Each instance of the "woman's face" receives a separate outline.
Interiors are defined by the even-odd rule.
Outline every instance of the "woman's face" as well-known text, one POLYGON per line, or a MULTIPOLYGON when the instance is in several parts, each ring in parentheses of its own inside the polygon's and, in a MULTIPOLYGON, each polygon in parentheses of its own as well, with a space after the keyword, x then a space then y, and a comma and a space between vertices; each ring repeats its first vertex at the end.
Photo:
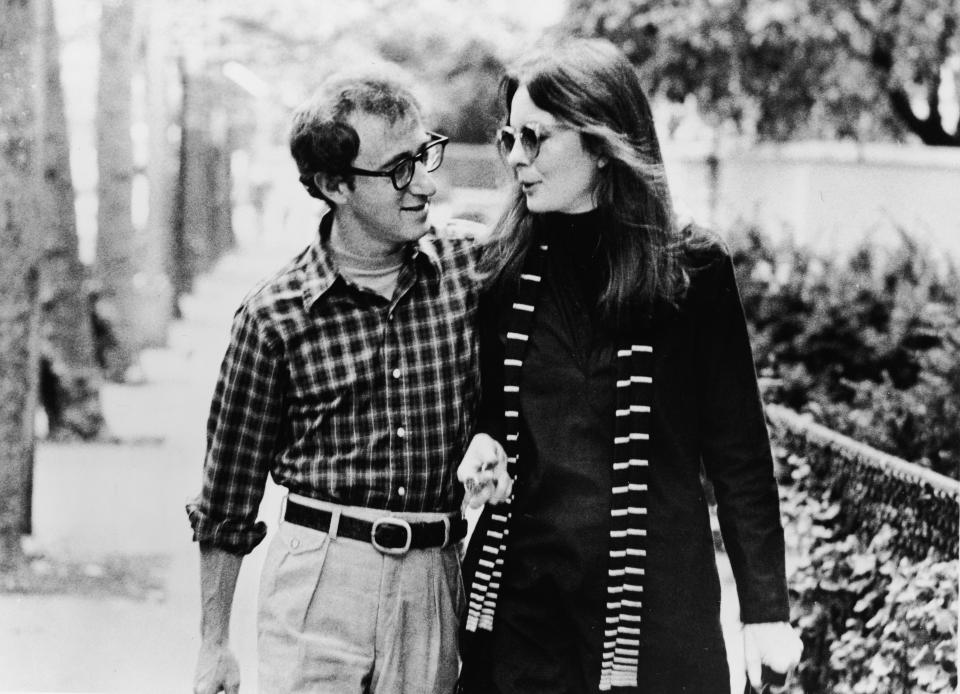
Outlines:
POLYGON ((514 171, 526 198, 527 208, 534 213, 556 212, 569 213, 586 212, 596 207, 594 196, 598 172, 598 159, 584 149, 579 132, 561 123, 550 113, 541 109, 534 104, 525 85, 520 85, 511 101, 509 125, 518 130, 526 125, 539 124, 541 133, 539 153, 532 162, 525 155, 518 138, 506 160, 514 171))

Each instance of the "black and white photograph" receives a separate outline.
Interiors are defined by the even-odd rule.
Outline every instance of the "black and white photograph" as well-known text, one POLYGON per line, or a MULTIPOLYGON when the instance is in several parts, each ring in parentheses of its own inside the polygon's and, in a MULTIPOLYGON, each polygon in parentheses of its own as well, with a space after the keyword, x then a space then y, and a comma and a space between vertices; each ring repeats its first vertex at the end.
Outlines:
POLYGON ((960 547, 960 0, 0 0, 0 694, 947 694, 958 690, 960 547))

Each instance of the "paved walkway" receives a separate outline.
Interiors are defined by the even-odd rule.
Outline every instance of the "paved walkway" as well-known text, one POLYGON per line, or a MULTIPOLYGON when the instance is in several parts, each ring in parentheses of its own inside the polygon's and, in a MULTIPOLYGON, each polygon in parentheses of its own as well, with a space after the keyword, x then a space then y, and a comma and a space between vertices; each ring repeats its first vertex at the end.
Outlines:
MULTIPOLYGON (((27 547, 54 560, 89 562, 90 572, 102 571, 116 557, 155 568, 160 586, 141 599, 118 596, 48 595, 0 595, 0 691, 59 692, 190 692, 198 642, 199 608, 198 559, 184 511, 184 502, 199 490, 206 414, 234 308, 253 284, 294 254, 301 241, 294 238, 248 238, 239 250, 223 259, 211 273, 198 281, 192 295, 183 301, 184 319, 171 326, 168 349, 146 351, 141 358, 142 384, 106 386, 103 392, 105 415, 115 443, 71 444, 40 443, 37 453, 34 501, 35 534, 27 547)), ((262 552, 253 553, 242 569, 234 618, 235 647, 244 668, 245 691, 253 691, 255 655, 254 608, 257 575, 262 552)), ((263 516, 275 519, 278 497, 273 489, 264 499, 263 516)))
MULTIPOLYGON (((55 595, 0 595, 0 692, 143 692, 165 694, 190 691, 198 643, 199 607, 198 559, 183 509, 185 501, 199 490, 206 413, 234 308, 252 284, 291 256, 304 240, 285 233, 249 238, 200 282, 183 304, 185 318, 171 327, 168 349, 147 351, 140 360, 144 379, 140 385, 106 386, 103 396, 107 420, 116 443, 76 444, 41 443, 38 449, 35 484, 35 532, 30 549, 53 558, 88 562, 94 574, 116 557, 155 570, 158 586, 138 599, 116 595, 83 596, 76 591, 55 595)), ((234 648, 240 660, 245 693, 255 691, 255 605, 257 580, 266 542, 245 561, 240 576, 232 626, 234 648)), ((274 487, 267 494, 260 511, 273 530, 280 496, 274 487)), ((735 630, 736 606, 729 602, 724 605, 724 623, 735 630)), ((739 659, 739 637, 730 643, 732 659, 739 659)), ((312 228, 289 218, 287 228, 312 228)), ((734 667, 735 693, 743 686, 734 667)))

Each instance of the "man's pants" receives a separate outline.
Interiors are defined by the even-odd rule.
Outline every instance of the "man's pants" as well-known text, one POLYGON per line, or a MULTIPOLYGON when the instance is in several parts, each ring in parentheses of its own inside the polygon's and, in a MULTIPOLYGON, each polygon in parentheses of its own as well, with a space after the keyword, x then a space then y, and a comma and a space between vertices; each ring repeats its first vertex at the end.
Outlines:
MULTIPOLYGON (((450 694, 454 689, 459 671, 457 635, 465 600, 456 547, 414 550, 398 556, 381 554, 368 542, 338 537, 283 521, 269 547, 261 578, 258 623, 260 694, 310 693, 315 694, 450 694)), ((339 508, 344 514, 369 520, 384 516, 384 512, 310 502, 322 508, 339 508)), ((443 517, 439 514, 392 514, 410 521, 432 521, 443 517)))

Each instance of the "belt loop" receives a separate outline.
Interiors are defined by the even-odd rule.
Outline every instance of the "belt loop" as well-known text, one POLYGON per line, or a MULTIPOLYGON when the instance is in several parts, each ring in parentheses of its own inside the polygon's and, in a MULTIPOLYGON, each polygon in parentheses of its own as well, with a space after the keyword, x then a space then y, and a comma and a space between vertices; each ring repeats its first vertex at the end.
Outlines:
POLYGON ((279 519, 282 523, 285 519, 285 515, 288 499, 289 493, 284 495, 281 499, 280 506, 279 519))
POLYGON ((338 537, 339 526, 341 515, 341 511, 338 507, 330 511, 331 514, 330 523, 328 530, 328 534, 329 538, 334 539, 338 537))
POLYGON ((444 539, 441 548, 445 548, 450 544, 451 536, 452 523, 450 517, 446 515, 442 516, 442 521, 444 528, 444 539))

